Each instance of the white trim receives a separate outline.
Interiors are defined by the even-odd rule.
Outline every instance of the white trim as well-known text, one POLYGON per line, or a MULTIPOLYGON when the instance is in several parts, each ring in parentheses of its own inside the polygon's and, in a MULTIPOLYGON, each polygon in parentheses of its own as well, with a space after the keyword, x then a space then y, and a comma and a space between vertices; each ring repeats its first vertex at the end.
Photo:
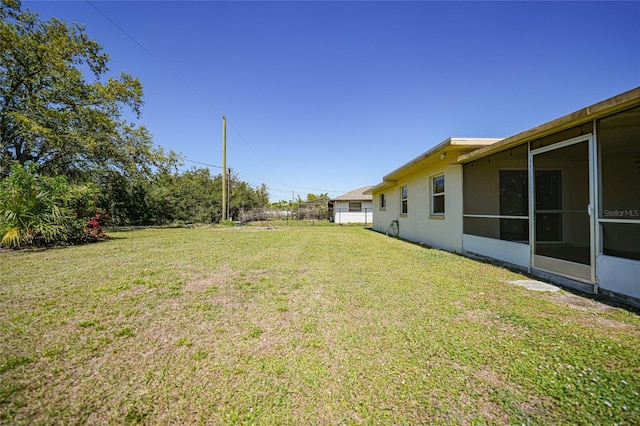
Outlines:
POLYGON ((430 216, 445 216, 446 212, 446 201, 445 197, 446 191, 446 182, 445 173, 444 172, 436 174, 429 177, 430 189, 430 216), (440 177, 442 177, 444 186, 444 189, 442 193, 437 193, 437 195, 434 191, 434 180, 440 177), (443 206, 444 212, 435 212, 434 210, 435 206, 434 197, 443 197, 443 206))
MULTIPOLYGON (((598 205, 597 188, 597 156, 594 133, 592 133, 588 141, 589 182, 589 203, 587 207, 587 213, 589 217, 590 231, 590 264, 591 268, 590 273, 591 283, 597 283, 596 262, 596 256, 599 251, 597 245, 598 241, 599 227, 596 220, 599 215, 598 205)), ((596 123, 594 118, 592 127, 592 131, 595 132, 596 123)))
POLYGON ((596 257, 598 275, 599 287, 606 290, 632 297, 640 298, 640 285, 637 277, 640 276, 640 261, 636 260, 600 254, 596 257))
POLYGON ((591 272, 594 268, 590 265, 586 265, 561 259, 540 255, 535 255, 533 261, 533 268, 536 269, 582 281, 588 282, 592 282, 591 276, 591 272))
POLYGON ((608 219, 598 218, 598 222, 601 223, 612 223, 631 224, 640 224, 640 220, 636 219, 608 219))
POLYGON ((400 185, 399 190, 400 195, 399 200, 399 209, 400 215, 407 215, 408 213, 408 186, 409 185, 405 184, 401 186, 400 185), (403 212, 403 201, 405 201, 406 199, 407 206, 406 211, 403 212), (407 192, 406 198, 403 198, 404 194, 403 193, 406 188, 406 194, 407 192))
POLYGON ((520 216, 498 215, 493 215, 471 214, 463 214, 463 217, 476 218, 500 219, 507 219, 528 220, 530 216, 520 216))
MULTIPOLYGON (((529 175, 529 215, 531 219, 529 224, 530 252, 532 268, 581 280, 587 280, 592 283, 596 283, 596 244, 598 240, 595 234, 597 233, 595 219, 598 213, 594 208, 595 170, 596 164, 593 132, 532 150, 530 142, 529 147, 528 161, 529 175), (587 213, 589 217, 589 239, 590 243, 589 252, 590 264, 589 266, 536 254, 535 249, 537 242, 536 236, 535 181, 534 156, 574 145, 587 142, 588 156, 588 199, 587 213), (588 266, 589 274, 585 273, 588 266)), ((563 238, 567 227, 563 226, 563 238)), ((564 189, 561 196, 566 197, 564 189)), ((564 179, 566 174, 562 173, 562 179, 564 179)))
POLYGON ((530 265, 529 248, 529 244, 496 239, 494 238, 484 237, 468 234, 463 234, 463 251, 488 257, 502 261, 528 269, 530 265))
POLYGON ((591 132, 587 134, 583 135, 566 140, 561 142, 555 143, 539 148, 530 151, 530 155, 536 155, 562 148, 579 143, 588 141, 593 139, 593 135, 591 132))

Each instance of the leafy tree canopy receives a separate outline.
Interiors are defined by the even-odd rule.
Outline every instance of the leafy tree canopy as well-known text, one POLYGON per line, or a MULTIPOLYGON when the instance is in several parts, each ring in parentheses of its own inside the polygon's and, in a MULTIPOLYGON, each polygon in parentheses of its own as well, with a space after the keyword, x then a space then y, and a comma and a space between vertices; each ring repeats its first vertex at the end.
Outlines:
POLYGON ((141 81, 125 73, 100 81, 107 72, 109 57, 97 42, 88 38, 83 26, 76 24, 71 25, 54 18, 44 22, 36 14, 21 10, 20 0, 0 0, 0 172, 8 170, 12 164, 37 163, 41 173, 52 175, 83 176, 95 171, 116 170, 125 174, 148 169, 152 166, 177 161, 177 156, 172 152, 167 154, 160 148, 153 145, 151 136, 144 126, 136 126, 123 117, 130 112, 139 119, 143 93, 141 81))
POLYGON ((307 202, 325 198, 329 198, 328 195, 328 193, 324 193, 318 194, 308 193, 307 196, 306 200, 307 202))

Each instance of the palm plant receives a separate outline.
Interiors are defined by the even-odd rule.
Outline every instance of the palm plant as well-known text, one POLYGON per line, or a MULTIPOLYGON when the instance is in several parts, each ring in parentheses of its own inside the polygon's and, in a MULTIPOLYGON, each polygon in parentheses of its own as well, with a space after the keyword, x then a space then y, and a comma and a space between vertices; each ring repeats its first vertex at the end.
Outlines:
POLYGON ((16 164, 12 169, 9 177, 0 182, 0 235, 2 235, 1 245, 11 247, 20 247, 24 245, 37 245, 48 244, 59 241, 65 241, 67 237, 66 231, 70 216, 64 207, 64 196, 68 189, 67 181, 63 176, 55 177, 44 177, 35 175, 35 166, 23 167, 16 164))

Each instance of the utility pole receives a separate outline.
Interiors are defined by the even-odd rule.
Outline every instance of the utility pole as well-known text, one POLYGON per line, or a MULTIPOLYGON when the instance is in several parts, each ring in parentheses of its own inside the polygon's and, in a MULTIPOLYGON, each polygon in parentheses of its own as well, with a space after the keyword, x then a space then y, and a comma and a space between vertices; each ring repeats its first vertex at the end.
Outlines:
POLYGON ((232 218, 231 219, 230 209, 230 201, 231 181, 231 174, 232 170, 229 166, 227 176, 227 217, 230 221, 232 218))
POLYGON ((227 213, 227 178, 226 155, 226 118, 223 114, 223 129, 222 152, 222 221, 226 221, 228 216, 227 213))

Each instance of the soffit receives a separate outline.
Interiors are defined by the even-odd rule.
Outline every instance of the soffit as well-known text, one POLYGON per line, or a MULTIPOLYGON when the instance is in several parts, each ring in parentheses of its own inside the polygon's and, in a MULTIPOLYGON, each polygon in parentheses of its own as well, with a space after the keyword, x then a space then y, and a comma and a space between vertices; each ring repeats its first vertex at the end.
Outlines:
MULTIPOLYGON (((418 156, 383 177, 383 181, 396 181, 401 178, 429 168, 441 167, 445 167, 450 164, 455 164, 460 155, 476 150, 482 147, 489 146, 496 143, 502 139, 497 138, 449 138, 433 148, 418 156)), ((373 188, 378 189, 379 185, 373 188)))

